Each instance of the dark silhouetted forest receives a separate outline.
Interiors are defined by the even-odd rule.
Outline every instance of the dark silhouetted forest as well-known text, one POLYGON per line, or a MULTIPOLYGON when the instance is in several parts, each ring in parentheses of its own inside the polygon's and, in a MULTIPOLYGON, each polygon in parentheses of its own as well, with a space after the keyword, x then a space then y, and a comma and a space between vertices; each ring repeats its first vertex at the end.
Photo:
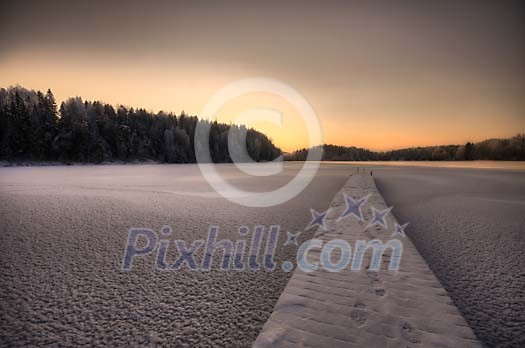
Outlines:
MULTIPOLYGON (((84 101, 79 97, 69 98, 58 107, 51 91, 44 93, 17 86, 0 89, 0 159, 10 161, 51 161, 96 163, 116 161, 134 161, 151 160, 168 163, 195 163, 194 134, 198 122, 208 122, 182 112, 179 116, 161 111, 157 113, 121 106, 116 107, 97 101, 84 101)), ((453 145, 418 147, 382 152, 376 152, 361 148, 330 145, 324 145, 323 160, 338 161, 352 161, 475 160, 525 160, 525 134, 506 139, 491 139, 476 143, 467 143, 463 145, 453 145)), ((212 162, 231 162, 228 150, 228 132, 235 127, 233 134, 240 134, 240 130, 247 132, 246 142, 249 155, 256 161, 266 161, 276 159, 282 153, 266 135, 252 129, 214 122, 211 126, 209 142, 212 162)), ((286 160, 305 160, 307 155, 305 148, 284 156, 286 160)))
MULTIPOLYGON (((525 160, 525 134, 518 134, 517 136, 506 139, 491 139, 476 143, 469 142, 464 145, 448 145, 440 146, 418 147, 382 152, 375 152, 362 148, 338 146, 334 145, 323 145, 323 160, 328 161, 437 161, 444 160, 448 161, 463 160, 525 160)), ((307 149, 302 149, 293 153, 285 155, 285 160, 294 160, 305 161, 307 154, 307 149)))
MULTIPOLYGON (((107 161, 130 161, 151 160, 169 163, 195 163, 194 142, 194 132, 198 122, 208 122, 182 112, 179 116, 162 112, 155 113, 123 106, 114 107, 97 101, 83 101, 80 97, 70 98, 58 107, 51 91, 44 93, 18 87, 0 88, 0 159, 11 161, 21 161, 26 160, 100 163, 107 161)), ((228 133, 231 127, 237 127, 235 134, 240 134, 239 130, 247 132, 246 142, 249 155, 256 161, 264 161, 276 159, 281 153, 265 135, 252 129, 245 129, 244 126, 229 125, 213 122, 209 136, 212 162, 231 162, 228 151, 228 133)))

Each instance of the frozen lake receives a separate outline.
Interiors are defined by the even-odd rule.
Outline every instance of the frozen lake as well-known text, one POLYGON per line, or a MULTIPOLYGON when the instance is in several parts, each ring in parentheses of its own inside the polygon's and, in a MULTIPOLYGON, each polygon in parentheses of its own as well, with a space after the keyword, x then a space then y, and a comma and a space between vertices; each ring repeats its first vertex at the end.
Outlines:
MULTIPOLYGON (((287 231, 302 231, 311 220, 310 207, 322 212, 356 167, 373 169, 379 188, 401 222, 410 221, 408 233, 480 338, 491 344, 523 340, 525 275, 523 226, 525 222, 525 170, 500 164, 501 169, 433 168, 377 164, 324 163, 311 185, 292 201, 271 208, 248 208, 231 203, 217 194, 202 177, 197 165, 127 165, 0 168, 0 341, 10 346, 37 345, 59 343, 68 346, 107 344, 124 347, 158 342, 178 346, 250 346, 270 314, 290 275, 283 272, 189 271, 163 272, 155 270, 153 257, 138 259, 129 273, 121 271, 120 266, 129 227, 143 227, 158 230, 165 225, 171 225, 176 237, 190 242, 206 236, 209 225, 220 225, 220 238, 239 239, 237 229, 242 226, 281 224, 281 236, 276 261, 293 259, 296 248, 282 247, 287 231)), ((226 164, 217 166, 224 177, 237 186, 256 191, 265 191, 282 186, 291 179, 300 167, 301 163, 286 163, 284 173, 266 178, 248 178, 226 164)), ((302 235, 302 241, 312 234, 312 230, 302 235)))
POLYGON ((393 211, 400 222, 409 221, 408 234, 431 268, 448 291, 450 296, 480 340, 490 346, 525 347, 525 172, 516 170, 453 169, 437 168, 411 168, 389 167, 375 171, 376 183, 387 203, 395 207, 393 211))
MULTIPOLYGON (((347 179, 349 167, 327 167, 322 169, 309 187, 293 200, 283 205, 270 208, 249 208, 236 205, 219 196, 204 180, 196 165, 112 165, 108 166, 27 167, 0 168, 0 341, 8 346, 39 345, 57 343, 74 346, 104 344, 126 347, 159 341, 174 346, 208 347, 213 345, 226 346, 250 346, 270 314, 290 275, 281 271, 265 272, 212 271, 198 272, 186 270, 163 272, 155 270, 153 258, 135 260, 131 272, 120 271, 121 262, 129 227, 145 227, 159 231, 163 225, 172 226, 175 237, 189 241, 205 237, 211 224, 220 226, 220 238, 240 239, 237 229, 242 225, 249 226, 279 224, 282 229, 293 232, 303 230, 311 220, 310 207, 323 212, 347 179)), ((291 164, 282 175, 269 178, 248 179, 228 165, 219 165, 221 173, 236 185, 255 191, 284 185, 301 165, 291 164)), ((281 247, 285 239, 280 239, 276 259, 287 258, 293 261, 296 248, 281 247)))

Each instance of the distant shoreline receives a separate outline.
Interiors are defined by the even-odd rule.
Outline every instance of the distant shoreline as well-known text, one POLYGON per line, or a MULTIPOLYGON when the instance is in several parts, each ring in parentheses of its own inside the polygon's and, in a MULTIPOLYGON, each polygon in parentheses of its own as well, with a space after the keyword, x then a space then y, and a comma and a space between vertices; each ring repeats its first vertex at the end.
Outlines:
MULTIPOLYGON (((144 160, 122 161, 107 161, 98 163, 86 162, 60 161, 25 161, 22 160, 18 161, 0 161, 0 168, 11 167, 41 167, 64 166, 94 166, 117 165, 138 165, 161 164, 173 164, 158 161, 150 160, 144 160)), ((176 163, 179 164, 186 164, 184 163, 176 163)))
POLYGON ((525 134, 518 134, 510 138, 494 138, 475 143, 468 142, 463 145, 438 145, 430 146, 405 148, 387 151, 373 151, 368 149, 351 146, 344 146, 329 144, 319 145, 308 149, 304 148, 284 155, 285 160, 306 160, 310 151, 323 149, 323 160, 336 161, 470 161, 483 160, 506 161, 525 161, 525 134))
MULTIPOLYGON (((399 160, 381 161, 339 161, 325 160, 320 162, 324 164, 341 164, 339 165, 351 164, 359 166, 396 166, 400 167, 404 166, 421 167, 448 168, 483 169, 500 169, 525 170, 525 161, 519 160, 507 161, 509 160, 470 160, 440 161, 436 160, 432 161, 421 160, 403 161, 399 160)), ((98 163, 82 162, 40 161, 0 161, 0 168, 15 167, 46 167, 69 166, 100 166, 123 165, 194 165, 198 163, 168 163, 150 160, 135 160, 131 161, 107 161, 98 163)), ((286 163, 303 163, 307 161, 293 160, 285 160, 286 163)), ((217 164, 234 164, 229 162, 214 163, 217 164)))

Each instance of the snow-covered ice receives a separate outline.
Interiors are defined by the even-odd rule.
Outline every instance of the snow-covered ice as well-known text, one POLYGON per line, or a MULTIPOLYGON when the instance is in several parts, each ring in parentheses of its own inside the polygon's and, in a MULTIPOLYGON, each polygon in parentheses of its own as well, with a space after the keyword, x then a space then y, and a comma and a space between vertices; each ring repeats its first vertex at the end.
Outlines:
MULTIPOLYGON (((312 184, 292 201, 272 208, 248 208, 231 203, 217 194, 203 178, 196 165, 114 165, 92 166, 14 167, 0 169, 0 345, 13 346, 41 345, 84 346, 110 345, 114 347, 156 345, 197 347, 220 346, 250 346, 271 313, 290 276, 285 272, 187 271, 160 272, 154 269, 154 256, 137 259, 129 273, 119 270, 129 227, 145 227, 159 231, 162 226, 171 225, 177 238, 189 241, 205 237, 210 224, 220 225, 221 238, 239 239, 238 226, 281 224, 283 232, 303 230, 311 220, 310 207, 323 212, 357 164, 323 164, 312 184)), ((525 268, 523 227, 525 222, 525 172, 481 169, 395 167, 373 165, 378 187, 400 222, 410 222, 407 232, 480 339, 492 345, 500 342, 523 343, 525 320, 525 268)), ((235 185, 255 191, 265 191, 285 185, 299 169, 300 163, 285 163, 285 172, 277 176, 251 178, 241 174, 230 165, 218 165, 220 172, 235 185)), ((280 247, 277 252, 276 261, 293 260, 296 248, 280 247)), ((301 235, 301 242, 313 234, 311 230, 301 235)), ((287 234, 281 233, 281 247, 287 234)))

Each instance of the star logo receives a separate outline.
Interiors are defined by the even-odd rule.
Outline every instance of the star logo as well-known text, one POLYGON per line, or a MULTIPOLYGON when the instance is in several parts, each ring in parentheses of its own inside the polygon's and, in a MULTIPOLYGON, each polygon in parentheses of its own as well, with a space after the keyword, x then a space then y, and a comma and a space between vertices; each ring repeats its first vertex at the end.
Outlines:
POLYGON ((343 219, 351 215, 353 215, 359 219, 360 221, 364 221, 361 208, 368 199, 369 198, 371 194, 369 194, 359 199, 355 200, 345 194, 343 194, 347 208, 346 209, 341 216, 337 220, 338 222, 343 219))
POLYGON ((399 235, 405 238, 406 238, 405 229, 409 224, 408 221, 406 224, 400 225, 396 223, 394 224, 395 226, 395 230, 392 234, 391 236, 393 237, 399 235))
POLYGON ((326 225, 325 220, 331 209, 329 209, 323 213, 319 213, 313 209, 309 209, 312 215, 312 220, 309 224, 305 229, 306 230, 310 229, 310 228, 315 226, 319 226, 325 230, 327 230, 327 226, 326 225))
POLYGON ((372 206, 373 218, 368 225, 367 228, 372 226, 375 225, 379 225, 385 228, 388 228, 385 218, 388 214, 391 211, 392 207, 386 209, 382 211, 377 210, 374 206, 373 208, 372 206))
POLYGON ((296 246, 298 246, 298 238, 301 233, 301 231, 298 232, 294 234, 288 231, 287 232, 287 240, 284 244, 284 246, 290 245, 293 244, 296 246))

